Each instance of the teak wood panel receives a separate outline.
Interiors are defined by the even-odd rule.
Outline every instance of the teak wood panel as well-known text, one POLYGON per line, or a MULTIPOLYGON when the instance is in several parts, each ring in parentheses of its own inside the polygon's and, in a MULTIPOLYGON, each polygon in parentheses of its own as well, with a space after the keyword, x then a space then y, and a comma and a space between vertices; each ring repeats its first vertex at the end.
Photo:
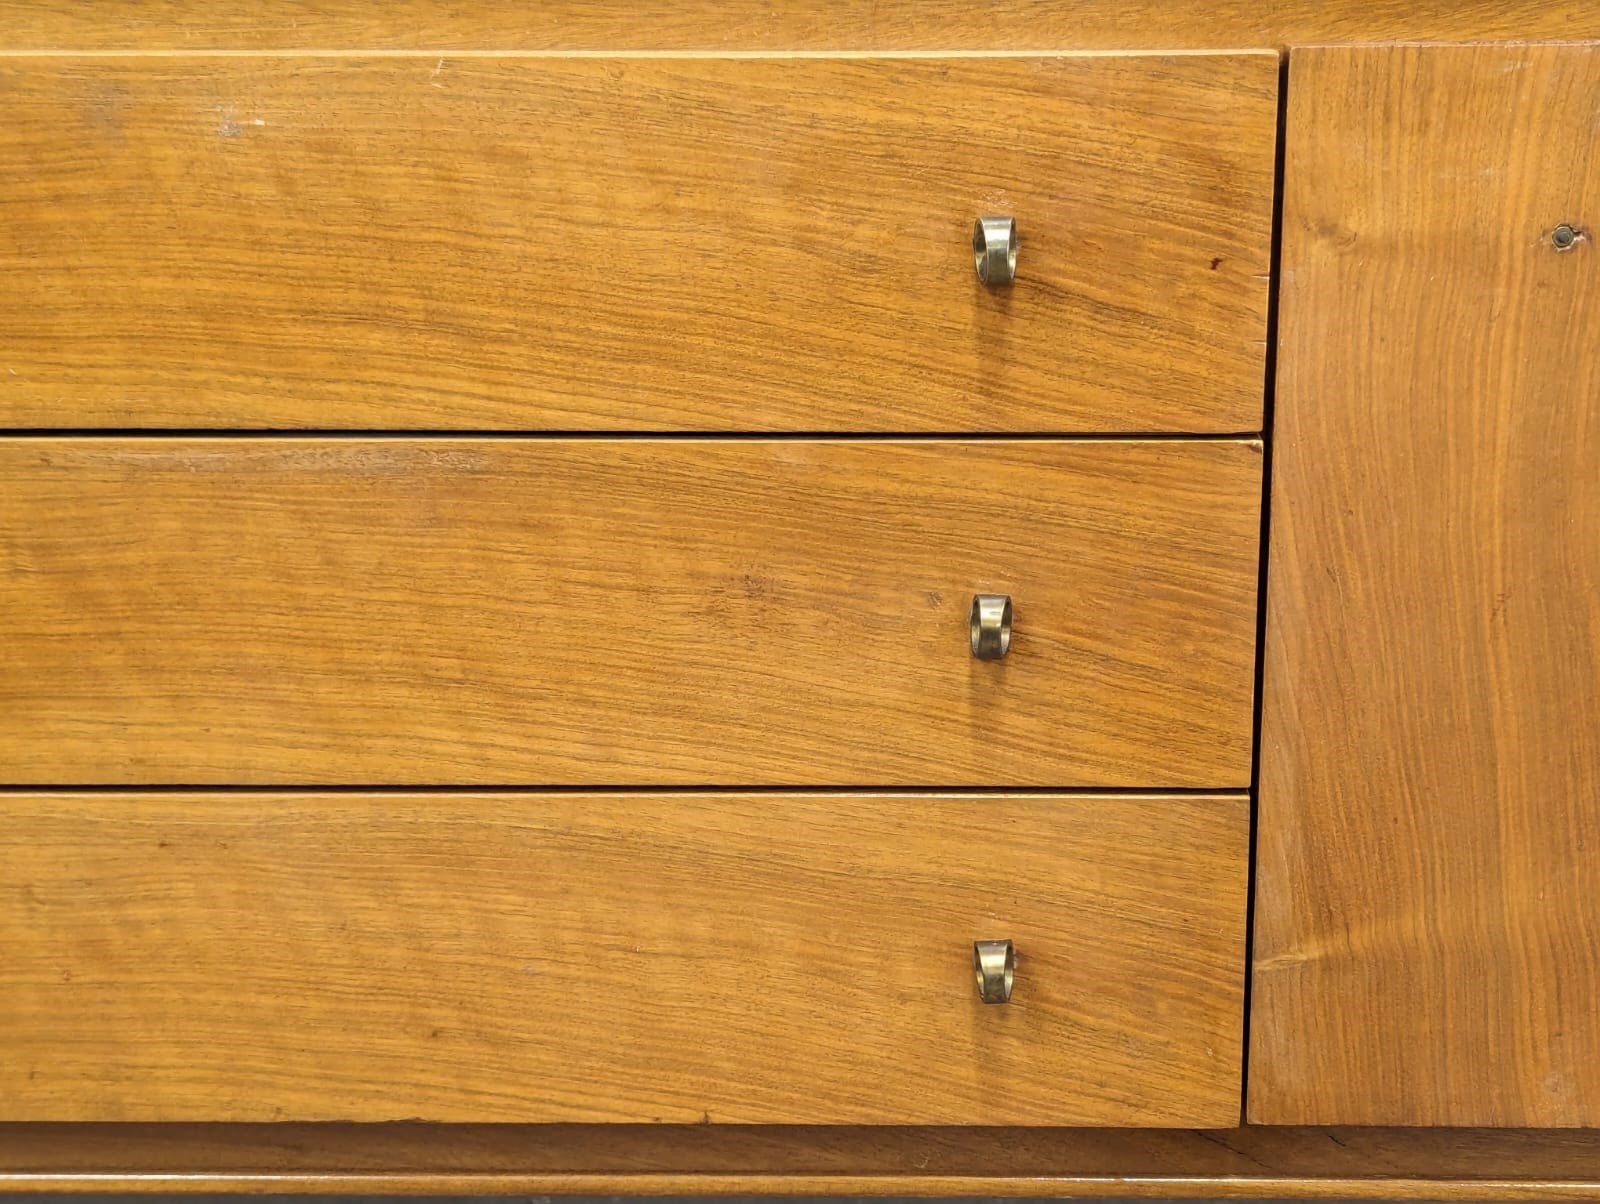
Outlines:
POLYGON ((1600 267, 1592 237, 1600 218, 1600 46, 1321 49, 1292 55, 1284 217, 1282 331, 1267 605, 1249 1117, 1270 1122, 1600 1127, 1600 675, 1600 267), (1565 222, 1581 233, 1571 250, 1557 250, 1551 232, 1565 222))
POLYGON ((0 1186, 9 1191, 190 1193, 194 1192, 537 1195, 1074 1197, 1540 1201, 1600 1199, 1600 1131, 1248 1126, 1222 1130, 880 1126, 294 1124, 98 1124, 0 1123, 0 1186))
POLYGON ((0 14, 0 48, 44 50, 101 49, 177 50, 337 48, 587 50, 603 49, 754 50, 1180 50, 1338 42, 1568 39, 1600 37, 1600 10, 1589 0, 1194 0, 1180 5, 1168 0, 890 0, 807 0, 776 5, 767 0, 546 0, 537 5, 511 5, 499 0, 399 0, 380 6, 365 0, 257 0, 245 10, 202 0, 109 0, 88 6, 79 0, 13 0, 0 14))
POLYGON ((0 441, 0 572, 7 636, 0 672, 0 772, 13 784, 569 784, 1241 787, 1249 783, 1261 454, 1255 441, 890 441, 305 437, 251 438, 16 438, 0 441), (1014 641, 1004 661, 976 661, 969 648, 969 603, 979 591, 1014 597, 1014 641))
POLYGON ((0 59, 0 159, 28 167, 2 175, 0 424, 18 427, 344 428, 733 431, 1248 432, 1260 429, 1278 74, 1273 54, 1214 56, 842 57, 278 56, 0 59), (1017 282, 985 289, 972 269, 971 226, 980 214, 1014 215, 1022 241, 1017 282))
POLYGON ((11 794, 0 800, 0 948, 0 1118, 11 1120, 354 1120, 1229 1125, 1239 1111, 1248 810, 1244 796, 569 794, 96 794, 11 794), (1019 956, 1011 1002, 986 1006, 974 988, 972 941, 1011 938, 1019 956))

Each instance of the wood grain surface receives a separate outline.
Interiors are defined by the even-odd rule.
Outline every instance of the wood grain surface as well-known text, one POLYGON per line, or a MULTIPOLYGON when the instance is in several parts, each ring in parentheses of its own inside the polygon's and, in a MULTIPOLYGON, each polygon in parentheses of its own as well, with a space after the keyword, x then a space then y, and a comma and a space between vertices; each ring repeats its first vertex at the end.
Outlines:
POLYGON ((1230 1125, 1240 1114, 1248 807, 1245 797, 692 794, 123 794, 10 794, 0 800, 0 880, 9 884, 0 924, 0 1119, 74 1121, 338 1120, 1230 1125), (1018 949, 1016 985, 1008 1005, 984 1005, 974 989, 972 941, 1005 938, 1018 949))
POLYGON ((1600 46, 1321 49, 1292 56, 1283 255, 1282 333, 1269 561, 1249 1117, 1271 1123, 1600 1126, 1600 683, 1600 577, 1600 264, 1590 232, 1600 223, 1600 46), (1583 233, 1564 253, 1551 240, 1561 222, 1583 233))
POLYGON ((381 6, 368 0, 259 0, 245 8, 201 0, 115 0, 90 5, 77 0, 11 0, 0 14, 0 48, 52 49, 401 48, 787 50, 1037 49, 1044 50, 1206 49, 1339 42, 1567 39, 1600 37, 1600 10, 1589 0, 1194 0, 1183 5, 1161 0, 828 0, 778 4, 765 0, 548 0, 534 6, 498 0, 398 0, 381 6))
POLYGON ((0 668, 0 771, 14 784, 1007 785, 1229 788, 1249 783, 1261 454, 1251 441, 890 441, 447 438, 35 438, 0 439, 0 573, 8 636, 0 668), (969 648, 969 604, 978 591, 1014 597, 1014 642, 1004 661, 976 661, 969 648))
POLYGON ((18 427, 346 428, 731 431, 1246 432, 1260 429, 1278 79, 1276 55, 801 58, 297 56, 0 59, 0 158, 30 167, 0 176, 3 371, 0 424, 18 427), (975 276, 970 232, 979 214, 1014 215, 1022 243, 1016 284, 989 290, 975 276))
POLYGON ((1046 1128, 930 1127, 224 1124, 187 1125, 0 1123, 0 1186, 12 1191, 654 1195, 1090 1197, 1539 1201, 1600 1199, 1600 1133, 1590 1131, 1254 1127, 1210 1131, 1046 1128))

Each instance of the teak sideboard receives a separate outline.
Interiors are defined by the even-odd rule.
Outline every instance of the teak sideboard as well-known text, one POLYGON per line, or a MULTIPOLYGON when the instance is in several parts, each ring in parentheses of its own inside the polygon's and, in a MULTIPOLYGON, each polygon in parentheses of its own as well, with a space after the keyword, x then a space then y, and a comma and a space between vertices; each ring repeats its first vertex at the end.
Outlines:
POLYGON ((517 4, 12 0, 0 28, 0 1190, 1600 1198, 1600 7, 1591 2, 707 0, 517 4))

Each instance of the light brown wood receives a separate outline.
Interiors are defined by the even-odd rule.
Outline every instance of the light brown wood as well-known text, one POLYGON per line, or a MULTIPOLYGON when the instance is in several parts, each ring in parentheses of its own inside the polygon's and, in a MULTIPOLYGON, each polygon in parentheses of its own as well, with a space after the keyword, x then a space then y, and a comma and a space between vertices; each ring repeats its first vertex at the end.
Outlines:
POLYGON ((1600 46, 1321 49, 1292 55, 1284 213, 1282 331, 1269 556, 1249 1117, 1261 1122, 1600 1126, 1600 722, 1600 597, 1594 563, 1600 532, 1600 268, 1590 233, 1564 254, 1552 246, 1552 229, 1564 221, 1591 232, 1600 221, 1600 163, 1592 138, 1600 103, 1600 46))
POLYGON ((778 50, 807 49, 1205 49, 1350 41, 1571 39, 1600 36, 1600 10, 1589 0, 1197 0, 1179 5, 1167 0, 905 0, 818 0, 773 5, 769 0, 547 0, 537 5, 517 5, 498 0, 403 0, 378 6, 369 0, 258 0, 247 8, 216 5, 205 0, 123 0, 90 5, 74 0, 12 0, 0 16, 0 46, 31 49, 369 48, 434 48, 778 50))
POLYGON ((0 1186, 12 1191, 265 1192, 526 1194, 1086 1197, 1542 1201, 1600 1199, 1600 1132, 1256 1127, 1217 1131, 1013 1128, 497 1125, 104 1125, 0 1124, 0 1186))
POLYGON ((1278 75, 1277 56, 587 58, 415 55, 0 59, 0 158, 30 166, 0 177, 0 260, 12 265, 1 298, 0 424, 22 427, 398 427, 410 429, 1251 432, 1260 427, 1278 75), (991 290, 977 281, 970 246, 974 219, 992 212, 1016 217, 1022 246, 1016 284, 991 290))
POLYGON ((1248 810, 1246 797, 697 794, 9 794, 1 827, 0 1116, 8 1120, 356 1120, 1229 1125, 1239 1112, 1248 810), (973 940, 1012 939, 1019 959, 1011 1002, 986 1006, 976 995, 973 940))
POLYGON ((41 784, 437 784, 1246 786, 1249 774, 1261 451, 1253 441, 889 441, 270 437, 253 439, 30 438, 0 441, 0 566, 9 635, 0 668, 0 765, 8 782, 41 784), (1014 597, 1014 642, 1004 661, 978 662, 969 650, 969 607, 976 591, 1014 597))

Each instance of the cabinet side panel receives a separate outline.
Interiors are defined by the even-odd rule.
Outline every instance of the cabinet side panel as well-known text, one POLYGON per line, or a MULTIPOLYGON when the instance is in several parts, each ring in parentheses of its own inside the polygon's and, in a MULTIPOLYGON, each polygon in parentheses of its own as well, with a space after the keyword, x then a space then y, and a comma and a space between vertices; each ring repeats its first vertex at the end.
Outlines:
POLYGON ((1305 50, 1290 57, 1280 354, 1267 613, 1249 1120, 1265 1123, 1535 1126, 1600 1125, 1600 749, 1600 600, 1594 559, 1600 544, 1600 255, 1599 49, 1574 46, 1380 47, 1305 50), (1576 240, 1563 250, 1557 228, 1569 223, 1576 240))

